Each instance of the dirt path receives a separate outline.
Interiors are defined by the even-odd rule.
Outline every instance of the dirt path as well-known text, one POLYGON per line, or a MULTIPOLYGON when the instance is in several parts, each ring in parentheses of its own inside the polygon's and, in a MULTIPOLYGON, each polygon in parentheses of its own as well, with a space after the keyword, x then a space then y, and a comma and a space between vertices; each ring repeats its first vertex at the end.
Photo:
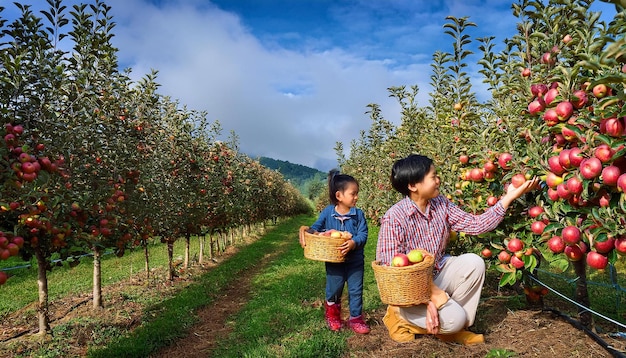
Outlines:
POLYGON ((249 274, 239 277, 233 281, 227 289, 216 296, 215 303, 203 308, 197 312, 199 323, 193 326, 186 337, 178 340, 166 348, 151 356, 154 358, 182 358, 205 357, 211 356, 211 352, 220 340, 225 338, 231 332, 232 328, 229 324, 229 318, 240 310, 241 307, 246 304, 250 291, 250 281, 261 268, 259 264, 253 271, 248 271, 249 274))

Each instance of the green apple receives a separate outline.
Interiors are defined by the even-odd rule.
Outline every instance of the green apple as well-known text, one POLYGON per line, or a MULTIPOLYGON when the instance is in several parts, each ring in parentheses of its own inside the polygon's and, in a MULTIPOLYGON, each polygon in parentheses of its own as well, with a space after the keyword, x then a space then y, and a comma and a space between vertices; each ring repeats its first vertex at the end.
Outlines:
POLYGON ((424 259, 422 251, 417 249, 412 249, 407 255, 408 258, 411 263, 418 263, 422 261, 424 259))

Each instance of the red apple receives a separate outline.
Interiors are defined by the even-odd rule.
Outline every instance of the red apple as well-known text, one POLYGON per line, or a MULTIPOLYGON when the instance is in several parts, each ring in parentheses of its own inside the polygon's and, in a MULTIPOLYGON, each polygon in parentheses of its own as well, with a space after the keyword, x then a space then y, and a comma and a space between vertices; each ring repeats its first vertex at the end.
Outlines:
POLYGON ((485 258, 490 258, 492 256, 492 252, 489 248, 485 248, 481 251, 481 255, 485 258))
POLYGON ((553 155, 555 156, 551 156, 548 160, 548 164, 551 171, 557 175, 561 175, 565 172, 565 168, 560 164, 558 155, 553 155))
POLYGON ((624 124, 622 120, 615 117, 611 117, 613 118, 609 118, 604 121, 604 133, 605 133, 610 136, 618 138, 623 136, 624 132, 624 124))
POLYGON ((610 205, 611 195, 610 193, 603 189, 599 194, 598 203, 600 207, 607 207, 610 205))
POLYGON ((507 246, 507 247, 509 251, 514 252, 520 251, 523 249, 524 245, 523 241, 522 241, 518 238, 512 238, 508 241, 507 246))
POLYGON ((544 100, 540 97, 529 103, 528 108, 528 112, 532 115, 536 115, 545 109, 545 105, 544 100))
POLYGON ((459 160, 461 164, 467 164, 469 161, 469 156, 464 154, 459 156, 459 160))
POLYGON ((563 149, 559 154, 559 162, 560 164, 563 168, 568 169, 572 167, 569 155, 571 149, 563 149))
POLYGON ((521 75, 524 77, 529 77, 531 74, 531 70, 529 68, 525 68, 521 71, 521 75))
POLYGON ((616 184, 619 191, 624 192, 626 192, 626 173, 624 173, 619 176, 619 177, 616 184))
POLYGON ((582 150, 578 147, 574 147, 570 149, 569 154, 569 160, 572 167, 579 167, 582 161, 585 157, 584 158, 582 150))
POLYGON ((503 263, 509 263, 510 259, 511 261, 511 256, 507 251, 503 250, 498 254, 498 260, 503 263))
POLYGON ((5 284, 8 278, 7 274, 3 271, 0 271, 0 285, 1 285, 5 284))
POLYGON ((566 245, 562 238, 559 236, 554 236, 548 240, 547 244, 549 249, 554 253, 560 253, 564 251, 566 245))
POLYGON ((469 179, 473 181, 478 182, 482 181, 484 178, 484 173, 482 169, 480 168, 472 168, 469 173, 469 179))
POLYGON ((617 238, 614 243, 616 252, 621 255, 626 255, 626 236, 622 236, 624 237, 617 238))
POLYGON ((530 88, 531 92, 534 97, 542 97, 548 90, 548 86, 544 84, 532 84, 530 88))
POLYGON ((512 256, 510 260, 510 263, 517 269, 521 269, 524 267, 524 263, 522 259, 521 259, 516 256, 512 256))
POLYGON ((550 88, 546 93, 543 98, 544 101, 546 106, 549 106, 555 99, 559 94, 558 88, 550 88))
POLYGON ((561 129, 561 133, 564 139, 568 142, 573 142, 571 143, 577 142, 578 139, 576 134, 570 127, 564 126, 561 129))
POLYGON ((542 207, 538 206, 534 206, 530 208, 528 212, 530 217, 532 218, 536 218, 544 212, 544 210, 542 207))
POLYGON ((606 268, 606 267, 608 263, 608 258, 600 253, 594 251, 590 251, 587 255, 586 259, 587 265, 595 269, 601 269, 599 270, 606 268))
POLYGON ((498 198, 494 196, 489 196, 487 199, 487 203, 489 206, 493 206, 498 202, 498 198))
POLYGON ((489 160, 485 162, 483 168, 485 172, 494 172, 496 169, 496 165, 492 162, 494 161, 489 160))
POLYGON ((607 253, 608 253, 615 248, 615 239, 613 238, 608 238, 607 240, 603 241, 594 241, 594 245, 593 245, 597 252, 606 254, 607 253))
POLYGON ((576 245, 570 245, 572 246, 567 246, 564 248, 564 252, 567 258, 571 261, 578 261, 582 259, 583 255, 583 253, 580 248, 576 245))
POLYGON ((558 194, 560 198, 566 200, 571 198, 574 194, 567 188, 566 183, 562 183, 558 185, 556 189, 558 194))
POLYGON ((559 196, 557 191, 555 190, 557 189, 549 188, 548 187, 547 193, 550 200, 555 201, 559 200, 559 196))
POLYGON ((553 126, 559 123, 559 118, 557 113, 555 109, 549 109, 544 112, 543 119, 547 126, 553 126))
POLYGON ((560 176, 552 172, 548 172, 546 175, 546 183, 550 188, 554 189, 558 188, 556 187, 563 182, 563 178, 560 176))
POLYGON ((512 154, 505 152, 506 153, 501 153, 498 158, 498 163, 501 168, 505 170, 507 170, 511 168, 512 154))
POLYGON ((546 226, 546 224, 542 221, 534 221, 531 225, 531 230, 534 234, 539 235, 540 235, 543 233, 546 226))
POLYGON ((582 108, 587 104, 588 100, 586 92, 583 90, 577 90, 573 92, 573 97, 571 101, 574 108, 578 109, 582 108))
POLYGON ((562 39, 562 42, 565 44, 567 44, 572 41, 573 38, 572 37, 570 34, 566 34, 562 39))
POLYGON ((562 229, 562 231, 561 236, 564 241, 569 244, 576 244, 580 241, 581 235, 581 233, 578 227, 570 225, 562 229))
POLYGON ((402 267, 407 266, 411 263, 410 262, 406 254, 400 253, 396 253, 393 257, 391 261, 391 266, 396 267, 402 267))
POLYGON ((599 144, 594 151, 594 156, 599 159, 602 163, 605 163, 611 160, 615 152, 608 144, 599 144))
POLYGON ((555 64, 556 60, 556 56, 551 52, 545 52, 540 59, 540 61, 541 63, 551 65, 555 64))
POLYGON ((568 190, 575 195, 582 193, 583 189, 583 184, 581 180, 576 176, 572 176, 567 180, 566 185, 568 190))
POLYGON ((526 182, 526 177, 523 175, 525 174, 517 173, 519 174, 515 174, 511 179, 511 183, 515 188, 519 188, 520 186, 526 182))
POLYGON ((565 121, 569 119, 573 113, 573 106, 571 102, 567 101, 562 101, 557 105, 555 110, 560 121, 565 121))
POLYGON ((618 178, 620 177, 621 173, 620 169, 616 166, 614 165, 610 165, 603 168, 601 175, 602 182, 606 185, 611 186, 616 186, 617 184, 618 178))
POLYGON ((593 95, 597 98, 601 98, 605 97, 608 93, 608 87, 604 84, 599 84, 595 86, 594 86, 592 90, 593 95))
POLYGON ((601 174, 602 170, 602 162, 598 158, 594 157, 586 158, 580 163, 579 171, 583 178, 588 179, 592 179, 597 177, 601 174))

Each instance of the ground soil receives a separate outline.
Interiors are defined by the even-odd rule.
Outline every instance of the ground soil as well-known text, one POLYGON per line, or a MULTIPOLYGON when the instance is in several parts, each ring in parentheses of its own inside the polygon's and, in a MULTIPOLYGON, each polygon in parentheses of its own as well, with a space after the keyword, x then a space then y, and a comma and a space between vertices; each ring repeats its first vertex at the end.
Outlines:
MULTIPOLYGON (((615 355, 585 333, 554 313, 532 306, 514 310, 508 309, 505 302, 518 293, 512 290, 505 292, 497 289, 497 280, 489 280, 483 291, 483 300, 480 305, 473 331, 484 334, 487 343, 471 346, 443 342, 433 336, 424 336, 407 343, 396 343, 390 339, 382 322, 385 306, 366 315, 372 330, 368 335, 351 335, 348 339, 349 352, 345 357, 510 357, 506 353, 514 352, 520 357, 611 357, 615 355)), ((168 295, 191 282, 195 271, 206 270, 219 263, 214 262, 182 271, 174 284, 156 283, 149 285, 139 276, 106 289, 106 308, 96 312, 92 311, 90 294, 78 295, 50 303, 50 309, 53 327, 77 317, 83 317, 83 322, 97 321, 100 326, 115 326, 131 330, 139 324, 144 313, 141 305, 129 301, 121 292, 129 289, 146 290, 145 295, 168 295)), ((244 305, 249 295, 251 273, 234 280, 232 285, 211 305, 198 311, 199 323, 191 328, 188 335, 153 355, 154 358, 169 357, 208 357, 218 341, 230 332, 229 318, 244 305)), ((36 331, 35 307, 30 306, 0 320, 0 357, 11 357, 32 349, 33 345, 50 344, 32 339, 36 331)), ((77 357, 85 356, 86 347, 92 338, 95 323, 88 323, 81 327, 72 329, 64 343, 70 347, 70 356, 77 357)), ((612 337, 607 333, 616 331, 615 327, 598 327, 598 338, 620 352, 625 350, 626 340, 612 337)), ((544 306, 556 307, 561 312, 557 298, 551 299, 549 294, 545 299, 544 306)), ((218 261, 222 260, 237 250, 230 247, 218 261)), ((320 320, 324 318, 320 308, 320 320)), ((163 276, 155 272, 154 277, 163 276)))

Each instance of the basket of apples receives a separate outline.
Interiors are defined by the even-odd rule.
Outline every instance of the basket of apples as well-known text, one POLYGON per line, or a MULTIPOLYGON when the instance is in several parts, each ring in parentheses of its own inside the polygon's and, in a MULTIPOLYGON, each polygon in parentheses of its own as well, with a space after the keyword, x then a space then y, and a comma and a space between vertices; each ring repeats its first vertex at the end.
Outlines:
POLYGON ((305 240, 304 254, 305 258, 318 261, 339 263, 345 260, 344 256, 340 251, 338 247, 346 241, 352 238, 352 234, 350 232, 331 229, 320 233, 312 233, 307 230, 304 233, 304 242, 305 240))
POLYGON ((385 304, 404 307, 417 305, 425 303, 429 301, 431 294, 431 287, 433 279, 433 271, 434 259, 433 255, 422 249, 413 249, 406 254, 402 253, 398 253, 392 257, 391 265, 383 265, 376 261, 372 262, 372 266, 377 284, 381 301, 385 304))

